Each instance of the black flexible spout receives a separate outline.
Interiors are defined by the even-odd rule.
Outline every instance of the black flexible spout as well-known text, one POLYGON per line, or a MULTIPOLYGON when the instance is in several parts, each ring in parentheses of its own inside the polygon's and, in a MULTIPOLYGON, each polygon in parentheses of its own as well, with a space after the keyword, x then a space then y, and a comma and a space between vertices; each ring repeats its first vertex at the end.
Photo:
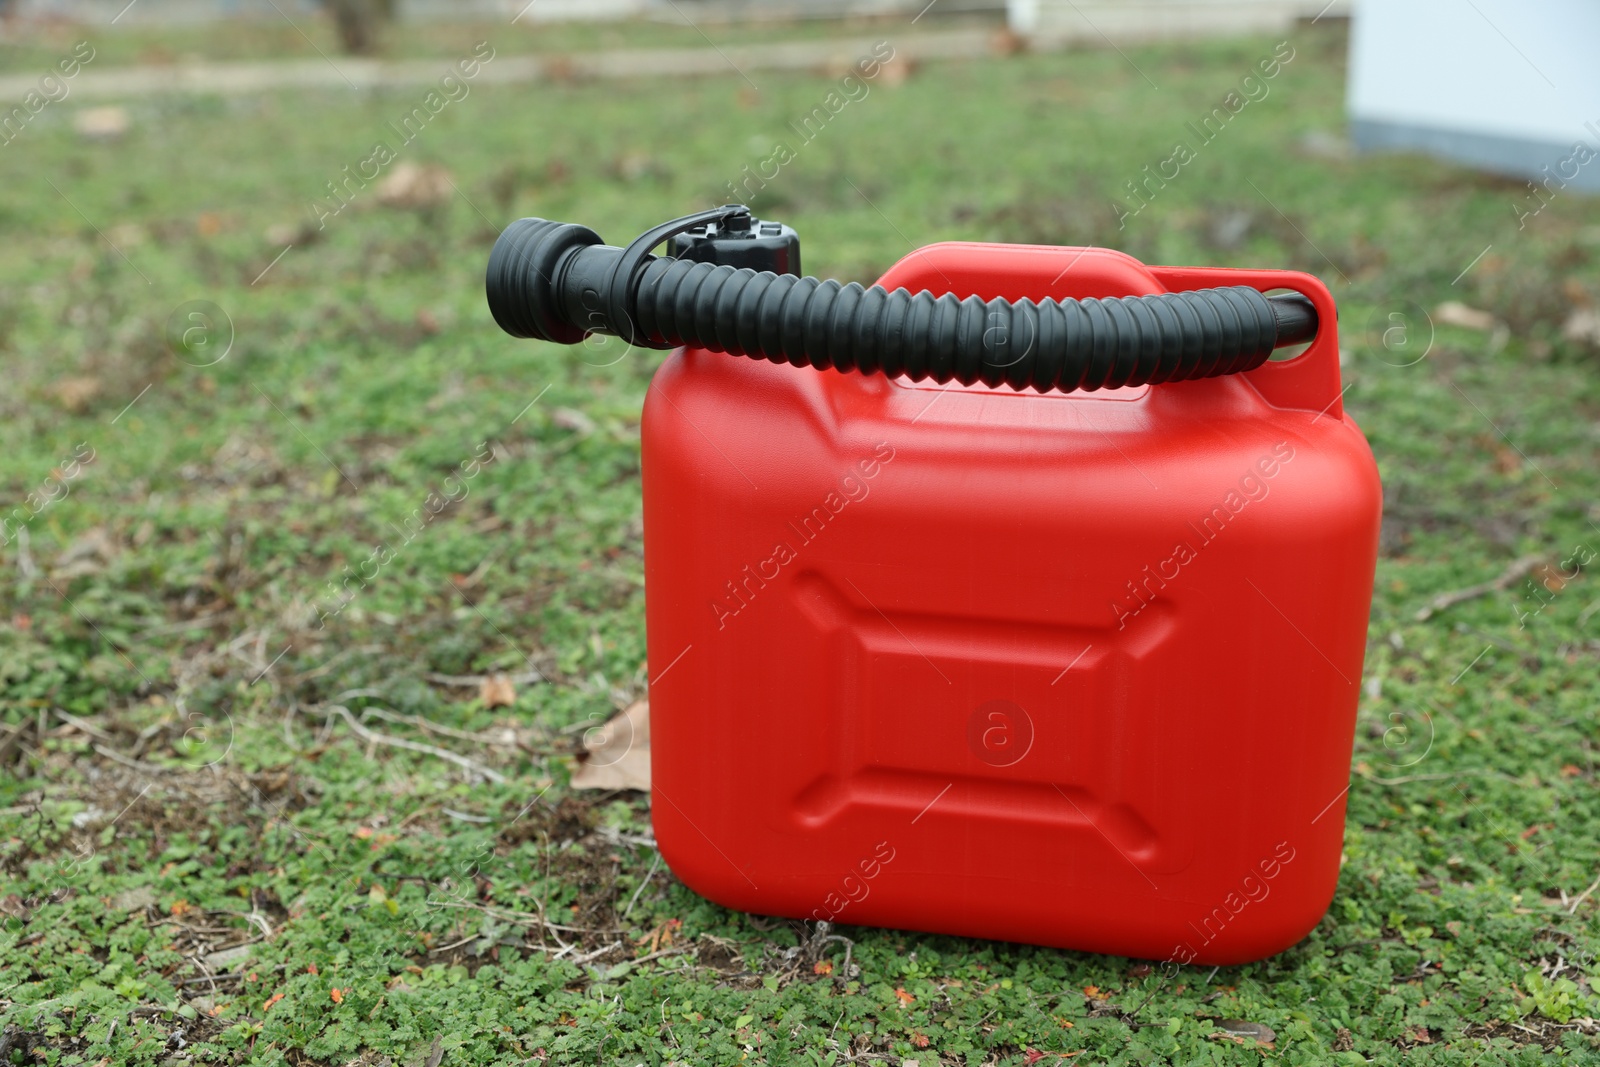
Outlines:
POLYGON ((1274 349, 1311 340, 1317 334, 1317 315, 1310 299, 1298 294, 1268 297, 1246 286, 1121 298, 1011 301, 884 289, 649 255, 650 250, 686 227, 727 219, 747 209, 731 206, 656 227, 625 250, 606 245, 586 227, 527 218, 508 226, 491 253, 486 280, 489 305, 498 325, 514 336, 577 344, 590 332, 610 333, 641 347, 666 348, 688 345, 775 362, 924 379, 1063 391, 1088 390, 1207 377, 1250 370, 1266 361, 1274 349))

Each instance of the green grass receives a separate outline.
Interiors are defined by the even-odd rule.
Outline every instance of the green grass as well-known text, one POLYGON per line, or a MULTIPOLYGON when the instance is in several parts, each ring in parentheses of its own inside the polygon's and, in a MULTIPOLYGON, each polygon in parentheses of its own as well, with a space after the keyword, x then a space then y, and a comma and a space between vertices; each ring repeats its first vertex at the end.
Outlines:
POLYGON ((567 790, 578 731, 644 693, 638 413, 657 355, 597 367, 576 351, 511 341, 482 307, 481 270, 497 227, 522 213, 588 222, 613 241, 710 202, 834 84, 826 77, 756 73, 759 97, 733 75, 690 82, 478 88, 434 119, 400 159, 447 166, 461 195, 426 214, 384 208, 368 188, 311 241, 306 204, 421 97, 407 92, 138 100, 124 141, 87 144, 71 131, 72 101, 48 107, 0 155, 0 482, 4 511, 55 495, 0 552, 0 709, 15 734, 0 780, 0 1045, 11 1063, 690 1063, 1489 1063, 1600 1062, 1597 899, 1569 905, 1598 875, 1595 581, 1588 571, 1539 589, 1540 613, 1528 579, 1416 622, 1432 597, 1496 577, 1515 559, 1600 551, 1600 367, 1560 330, 1571 309, 1600 296, 1600 218, 1594 202, 1563 194, 1518 231, 1519 185, 1415 159, 1307 155, 1306 135, 1342 128, 1343 40, 1337 31, 1298 30, 1294 62, 1124 230, 1108 203, 1275 44, 1266 40, 930 65, 848 107, 756 200, 803 232, 810 271, 868 280, 914 245, 951 238, 1112 244, 1154 262, 1301 267, 1327 279, 1341 303, 1348 406, 1372 440, 1388 498, 1340 884, 1329 916, 1304 943, 1258 965, 1163 974, 1136 960, 849 927, 851 954, 787 923, 734 914, 700 900, 652 864, 646 799, 567 790), (341 611, 328 585, 364 560, 488 441, 494 460, 341 611), (1441 325, 1427 358, 1409 366, 1377 342, 1391 310, 1455 299, 1498 315, 1504 337, 1441 325), (212 300, 232 319, 232 350, 209 367, 176 361, 162 338, 175 307, 212 300), (332 705, 425 717, 367 727, 470 755, 508 779, 479 781, 437 756, 366 744, 332 705), (505 709, 427 675, 540 672, 505 709), (1272 1049, 1220 1036, 1219 1019, 1245 1019, 1276 1031, 1272 1049), (80 444, 95 456, 66 478, 80 444))

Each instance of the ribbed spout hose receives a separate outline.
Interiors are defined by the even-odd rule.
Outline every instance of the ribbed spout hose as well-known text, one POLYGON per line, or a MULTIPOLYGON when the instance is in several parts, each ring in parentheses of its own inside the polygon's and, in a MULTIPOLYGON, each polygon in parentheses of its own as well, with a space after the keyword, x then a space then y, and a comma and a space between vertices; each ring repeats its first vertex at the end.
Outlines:
POLYGON ((571 344, 594 332, 613 334, 641 347, 666 348, 688 345, 780 363, 929 379, 1068 392, 1202 378, 1249 370, 1266 361, 1275 348, 1309 341, 1317 332, 1317 315, 1309 299, 1298 294, 1268 297, 1247 285, 1121 298, 1007 301, 870 287, 648 255, 651 232, 626 250, 606 245, 588 228, 528 218, 508 226, 491 252, 486 281, 489 305, 497 323, 511 335, 571 344))

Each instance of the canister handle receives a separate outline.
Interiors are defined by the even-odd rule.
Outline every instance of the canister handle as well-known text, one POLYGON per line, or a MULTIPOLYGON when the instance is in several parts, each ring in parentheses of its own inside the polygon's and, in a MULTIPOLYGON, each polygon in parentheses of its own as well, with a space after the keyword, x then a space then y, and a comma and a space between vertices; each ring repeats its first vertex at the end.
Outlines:
POLYGON ((1305 351, 1287 360, 1271 360, 1240 374, 1270 403, 1276 407, 1302 409, 1340 419, 1343 414, 1336 303, 1323 281, 1304 272, 1277 270, 1243 270, 1228 268, 1149 267, 1150 273, 1168 290, 1182 290, 1203 286, 1246 285, 1264 292, 1283 288, 1310 298, 1318 316, 1318 334, 1305 351))
POLYGON ((1308 348, 1292 359, 1266 362, 1238 374, 1275 407, 1321 412, 1338 419, 1343 415, 1335 300, 1316 276, 1297 271, 1148 266, 1124 252, 1098 247, 1035 246, 980 242, 939 242, 911 251, 886 271, 876 284, 883 286, 1012 298, 1123 296, 1243 285, 1264 292, 1286 288, 1310 300, 1318 318, 1316 336, 1308 348))

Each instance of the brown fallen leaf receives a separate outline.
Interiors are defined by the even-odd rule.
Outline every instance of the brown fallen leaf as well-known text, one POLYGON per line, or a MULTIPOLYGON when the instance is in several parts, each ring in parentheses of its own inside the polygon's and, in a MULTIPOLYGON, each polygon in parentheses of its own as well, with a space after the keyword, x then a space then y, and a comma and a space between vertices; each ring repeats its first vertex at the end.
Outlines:
POLYGON ((90 376, 77 376, 58 379, 49 386, 48 390, 63 408, 74 414, 81 414, 102 394, 103 386, 99 378, 90 376))
POLYGON ((116 542, 104 527, 94 527, 83 532, 62 550, 51 569, 51 578, 58 580, 68 580, 100 572, 117 554, 116 542))
POLYGON ((991 36, 989 43, 989 49, 992 54, 998 56, 1009 56, 1019 54, 1026 51, 1028 47, 1028 38, 1009 29, 1002 29, 991 36))
POLYGON ((664 177, 668 174, 665 166, 658 158, 643 152, 634 151, 622 154, 615 161, 613 167, 615 175, 622 180, 630 183, 646 179, 664 177))
POLYGON ((126 249, 143 243, 149 238, 149 232, 145 227, 135 223, 128 222, 115 225, 106 230, 106 237, 109 243, 120 249, 126 249))
POLYGON ((1534 579, 1550 592, 1555 593, 1562 591, 1567 585, 1567 578, 1563 576, 1552 566, 1547 564, 1535 570, 1534 579))
POLYGON ((636 790, 647 791, 651 788, 648 700, 639 700, 601 725, 588 731, 584 738, 585 754, 570 781, 573 789, 636 790))
POLYGON ((509 677, 504 674, 492 674, 485 678, 480 687, 480 699, 486 708, 514 706, 516 699, 516 691, 509 677))
POLYGON ((269 226, 263 233, 263 238, 268 245, 278 248, 288 245, 302 246, 312 244, 321 238, 322 232, 308 220, 297 223, 282 223, 269 226))
POLYGON ((560 84, 568 84, 578 80, 578 69, 570 57, 563 55, 551 55, 541 60, 541 71, 546 79, 552 82, 560 84))
POLYGON ((1563 326, 1562 335, 1566 341, 1596 346, 1600 346, 1600 312, 1587 308, 1581 308, 1573 311, 1563 326))
POLYGON ((438 207, 450 199, 454 192, 449 172, 439 165, 421 165, 409 162, 403 162, 396 165, 377 187, 377 200, 385 206, 408 209, 422 209, 438 207))
POLYGON ((576 409, 563 407, 557 409, 552 413, 551 420, 556 426, 585 436, 595 431, 596 425, 588 415, 576 409))
POLYGON ((82 109, 73 116, 73 128, 83 137, 89 140, 106 141, 119 139, 128 132, 131 123, 127 110, 119 105, 82 109))
POLYGON ((1484 310, 1472 308, 1458 301, 1448 301, 1435 308, 1434 317, 1437 323, 1487 332, 1494 330, 1498 324, 1494 314, 1484 310))
POLYGON ((916 72, 918 64, 913 60, 900 55, 883 64, 879 76, 880 83, 890 88, 895 88, 905 83, 916 72))

